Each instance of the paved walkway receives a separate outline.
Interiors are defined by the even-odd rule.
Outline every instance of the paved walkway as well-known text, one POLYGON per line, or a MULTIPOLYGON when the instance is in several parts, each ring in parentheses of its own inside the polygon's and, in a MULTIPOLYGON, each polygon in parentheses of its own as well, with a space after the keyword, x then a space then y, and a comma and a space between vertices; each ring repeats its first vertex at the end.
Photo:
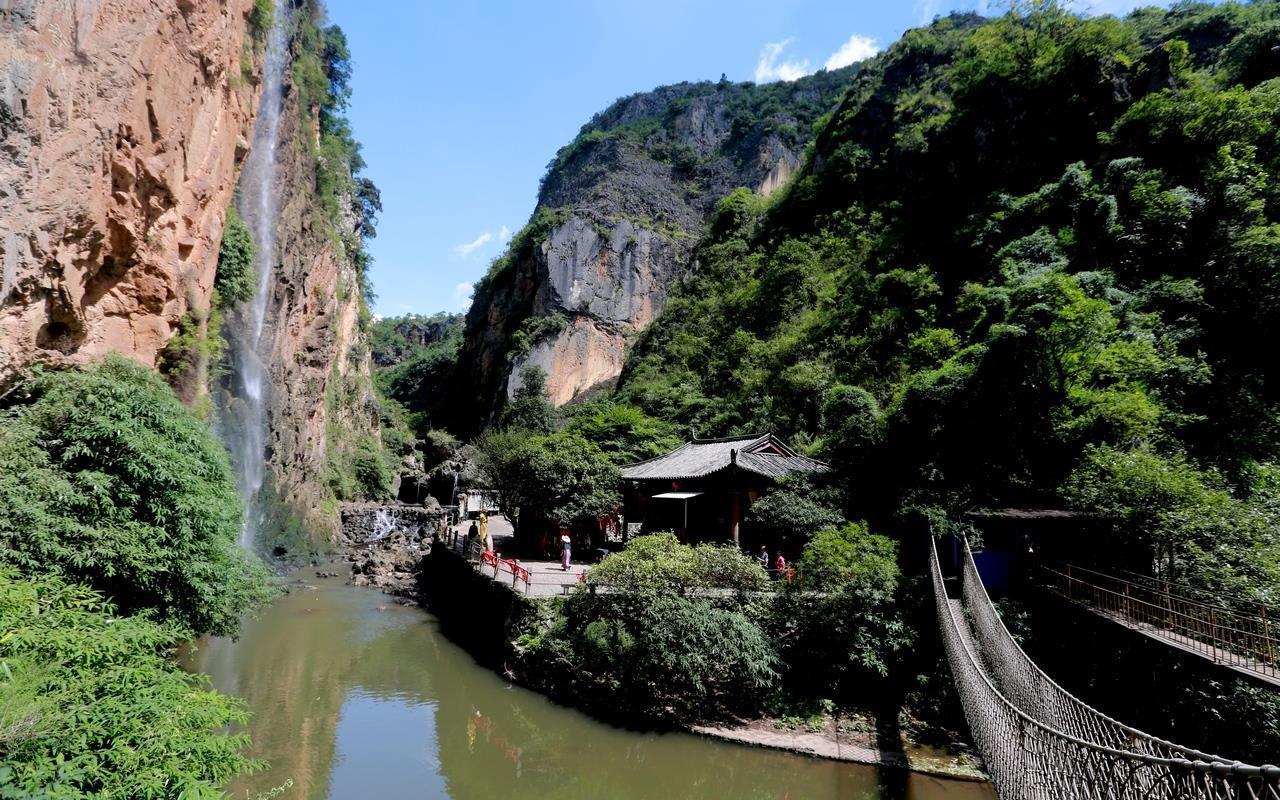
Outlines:
MULTIPOLYGON (((518 559, 516 563, 529 571, 529 580, 527 588, 523 581, 516 581, 516 591, 535 597, 548 597, 565 593, 566 589, 577 585, 580 575, 586 572, 587 567, 582 564, 573 563, 569 571, 564 571, 558 561, 539 561, 518 559)), ((504 548, 509 548, 513 538, 512 526, 505 517, 495 515, 489 519, 488 529, 499 557, 503 558, 504 548)), ((512 585, 513 576, 506 566, 500 565, 495 578, 492 565, 475 563, 476 569, 482 574, 493 577, 495 581, 508 586, 512 585)), ((465 520, 451 528, 458 533, 459 546, 454 549, 460 552, 461 545, 472 522, 465 520)))

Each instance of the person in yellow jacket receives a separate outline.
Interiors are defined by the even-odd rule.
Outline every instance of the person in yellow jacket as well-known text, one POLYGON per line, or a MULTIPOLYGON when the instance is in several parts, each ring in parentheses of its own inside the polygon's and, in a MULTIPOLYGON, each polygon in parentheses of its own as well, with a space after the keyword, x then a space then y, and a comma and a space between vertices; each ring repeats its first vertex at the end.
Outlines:
POLYGON ((491 550, 492 547, 487 528, 488 526, 488 515, 482 510, 479 515, 478 519, 479 525, 479 537, 482 549, 486 551, 491 550))

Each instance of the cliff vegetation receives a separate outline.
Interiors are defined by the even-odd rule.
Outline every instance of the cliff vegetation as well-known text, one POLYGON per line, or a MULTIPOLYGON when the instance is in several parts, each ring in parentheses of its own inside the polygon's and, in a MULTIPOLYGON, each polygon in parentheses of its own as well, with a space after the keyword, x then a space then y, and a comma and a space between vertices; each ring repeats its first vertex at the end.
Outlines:
POLYGON ((74 797, 213 796, 228 777, 255 765, 242 754, 247 740, 227 727, 245 719, 242 703, 212 692, 205 679, 184 673, 172 659, 178 643, 198 633, 234 634, 240 615, 270 598, 264 566, 237 545, 243 513, 225 451, 205 423, 195 417, 156 374, 122 357, 112 356, 88 368, 40 373, 6 394, 0 412, 0 622, 0 795, 74 797))

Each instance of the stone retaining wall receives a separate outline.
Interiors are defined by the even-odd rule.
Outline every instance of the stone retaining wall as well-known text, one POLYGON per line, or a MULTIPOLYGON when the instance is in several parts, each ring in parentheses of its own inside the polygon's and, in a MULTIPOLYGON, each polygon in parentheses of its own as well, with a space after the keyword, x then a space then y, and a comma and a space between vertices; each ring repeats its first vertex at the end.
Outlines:
POLYGON ((344 504, 341 510, 343 543, 347 545, 359 545, 381 540, 395 531, 401 532, 409 539, 429 538, 436 531, 445 513, 438 503, 416 505, 395 503, 389 504, 344 504))

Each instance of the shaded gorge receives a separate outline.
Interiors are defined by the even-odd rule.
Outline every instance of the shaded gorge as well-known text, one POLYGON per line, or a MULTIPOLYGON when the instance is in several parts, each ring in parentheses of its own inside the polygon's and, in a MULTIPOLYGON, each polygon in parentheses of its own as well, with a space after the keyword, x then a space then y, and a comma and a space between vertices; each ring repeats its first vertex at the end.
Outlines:
POLYGON ((285 798, 636 798, 832 798, 968 799, 993 797, 986 786, 728 744, 686 734, 637 732, 609 726, 500 679, 443 636, 435 618, 421 609, 399 606, 378 592, 344 585, 339 578, 314 578, 312 569, 295 573, 291 592, 244 626, 238 641, 208 637, 184 658, 187 666, 210 674, 217 689, 246 699, 254 715, 249 728, 255 745, 251 754, 271 762, 270 770, 235 780, 228 788, 233 798, 256 798, 283 786, 275 796, 285 798))

